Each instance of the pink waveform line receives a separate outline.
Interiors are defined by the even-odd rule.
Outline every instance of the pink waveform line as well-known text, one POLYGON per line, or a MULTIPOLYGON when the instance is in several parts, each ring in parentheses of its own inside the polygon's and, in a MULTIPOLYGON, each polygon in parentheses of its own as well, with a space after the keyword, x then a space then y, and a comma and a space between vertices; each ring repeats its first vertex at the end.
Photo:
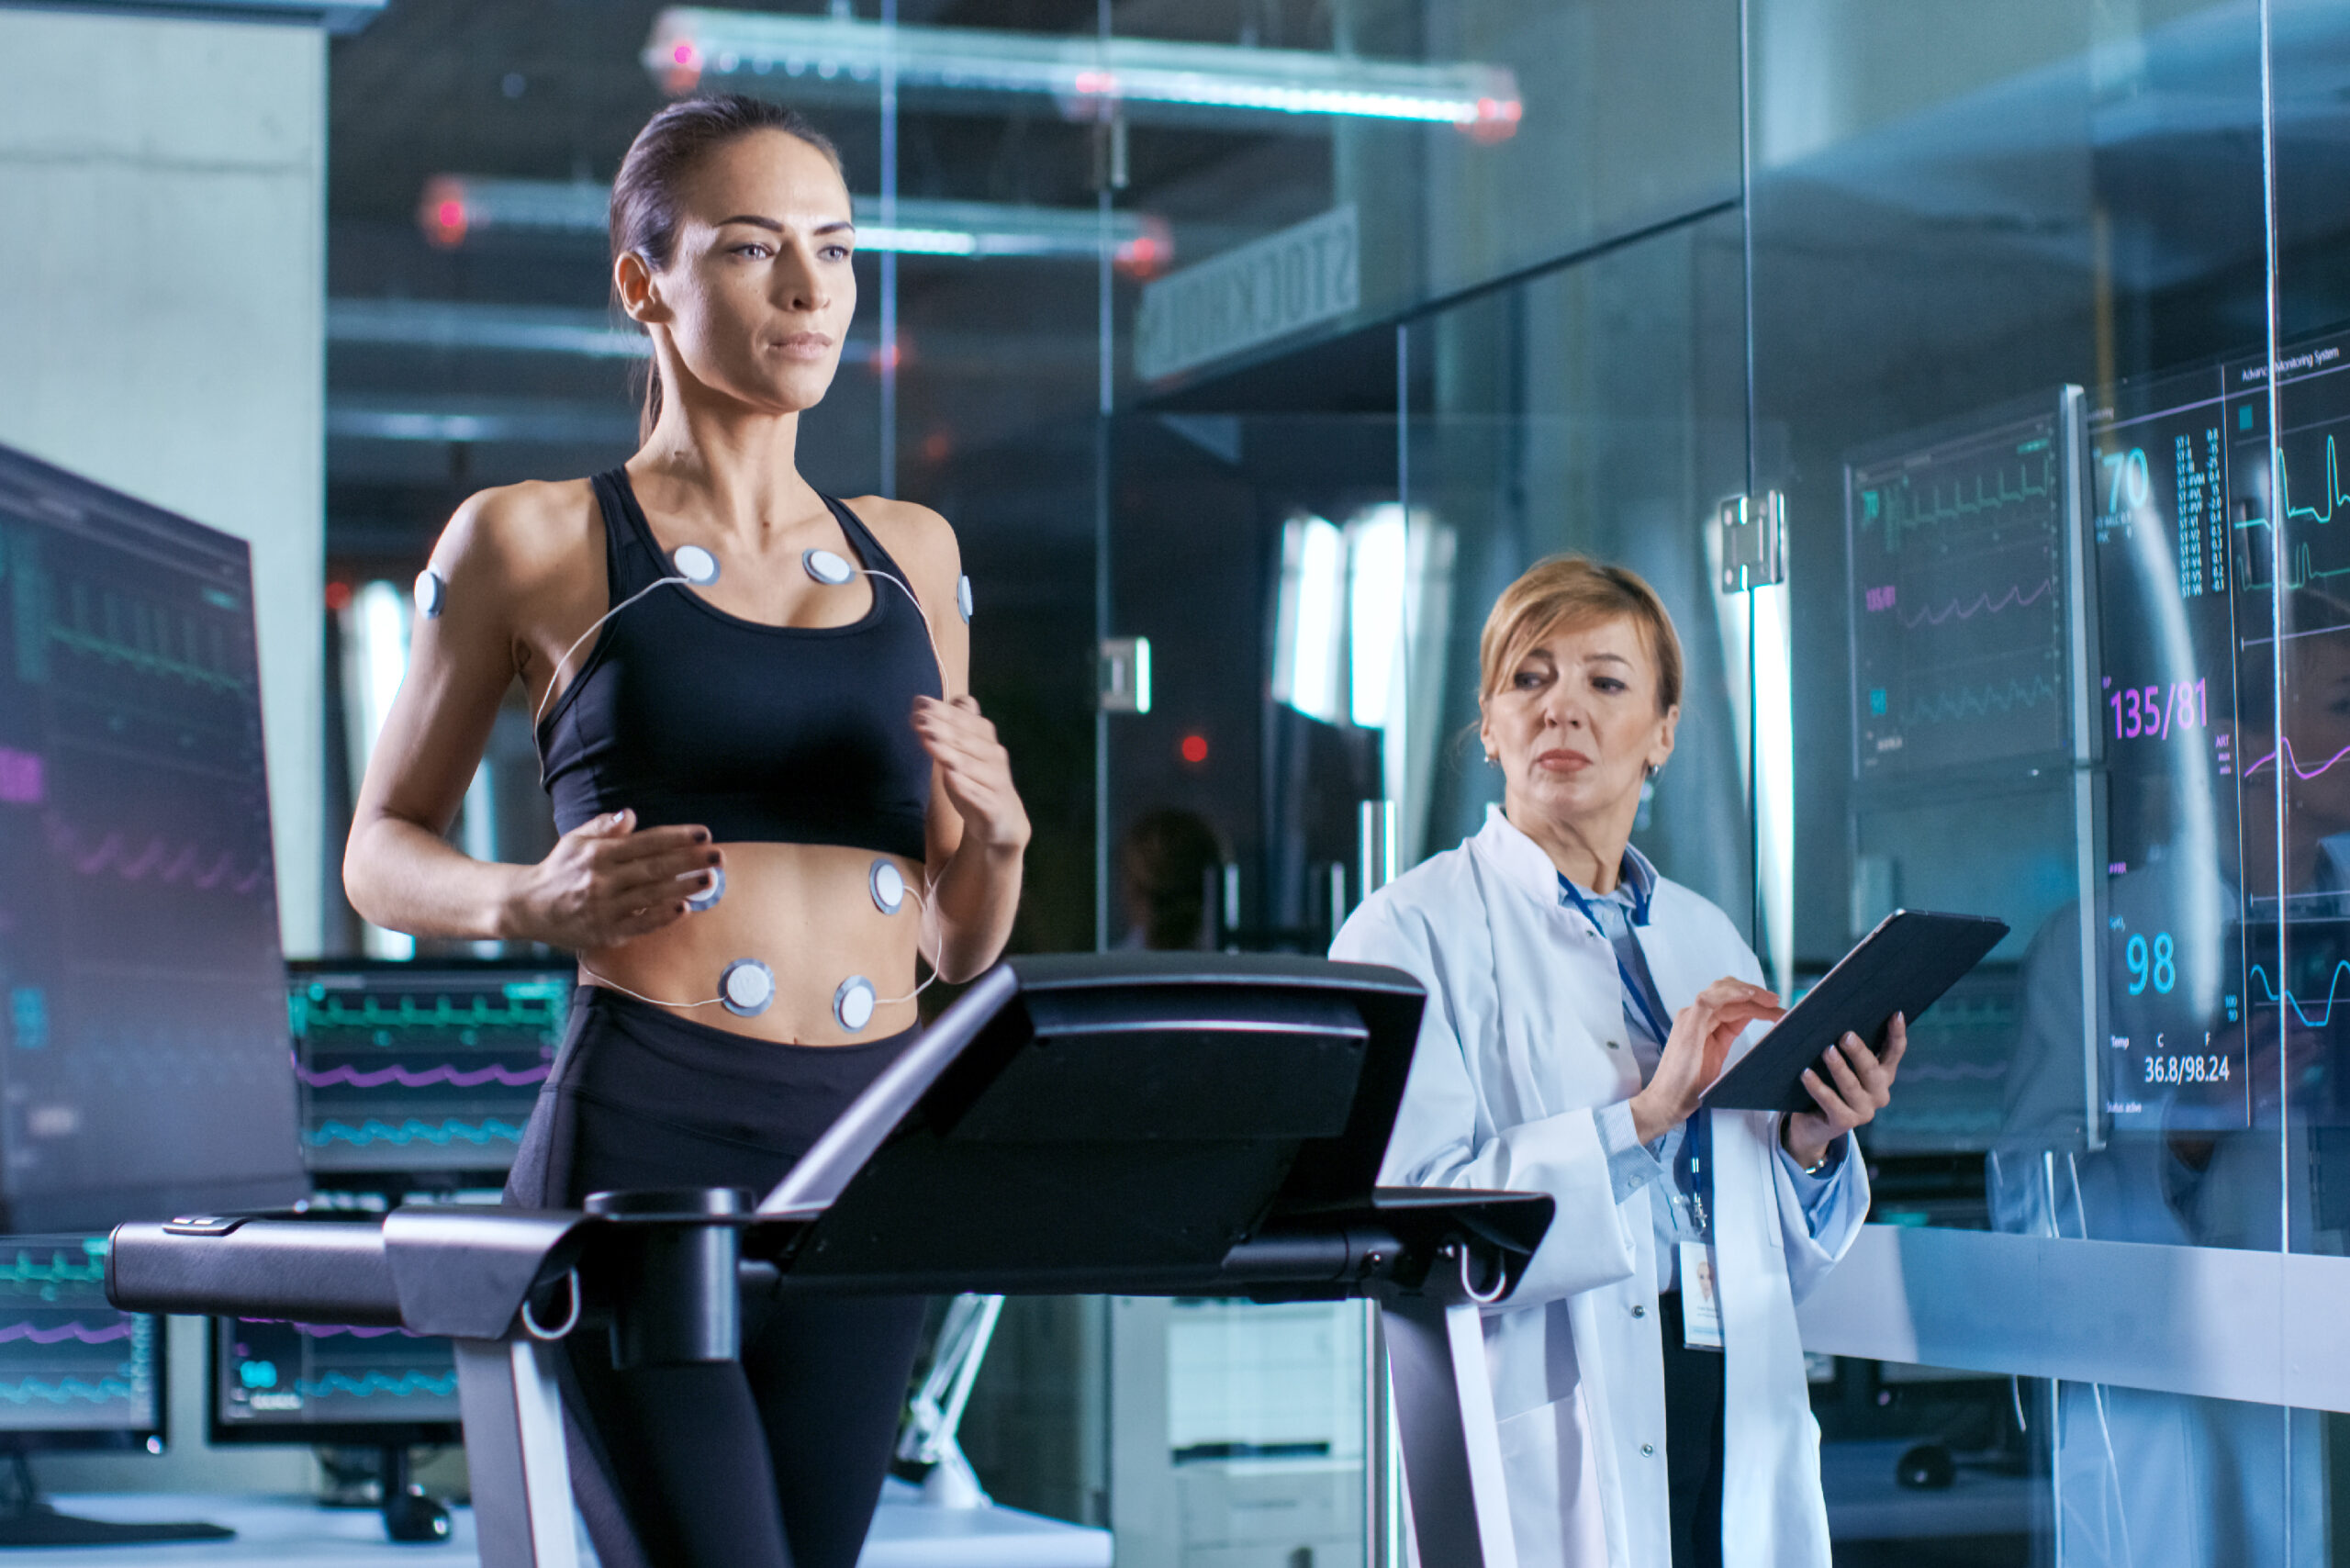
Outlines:
POLYGON ((223 888, 239 894, 252 892, 266 874, 265 865, 239 874, 234 855, 223 849, 207 865, 199 846, 182 846, 174 856, 170 843, 162 834, 152 835, 142 848, 132 852, 126 834, 111 830, 93 847, 84 847, 70 826, 52 820, 50 830, 53 846, 84 876, 96 876, 111 868, 125 881, 141 881, 152 879, 167 883, 185 883, 203 891, 223 888))
POLYGON ((1963 607, 1955 598, 1940 611, 1927 610, 1914 618, 1902 616, 1905 626, 1914 628, 1926 623, 1940 625, 1953 615, 1962 620, 1971 619, 1975 614, 1986 611, 1996 613, 2009 607, 2020 608, 2029 606, 2057 585, 2053 577, 2025 594, 2019 584, 1995 602, 1986 592, 1970 605, 1963 607))
POLYGON ((41 1345, 56 1344, 70 1338, 84 1344, 100 1344, 129 1338, 134 1329, 128 1320, 96 1327, 70 1322, 44 1329, 27 1321, 0 1327, 0 1343, 26 1340, 41 1345))
POLYGON ((313 1088, 343 1085, 368 1090, 396 1081, 404 1088, 418 1088, 444 1083, 453 1087, 469 1088, 493 1081, 511 1088, 543 1082, 550 1070, 546 1065, 514 1070, 498 1064, 473 1070, 460 1070, 452 1063, 419 1071, 397 1065, 373 1070, 348 1065, 318 1071, 302 1067, 297 1057, 295 1069, 304 1082, 313 1088))
POLYGON ((2323 774, 2350 755, 2350 746, 2344 747, 2316 767, 2303 770, 2292 752, 2289 736, 2281 740, 2279 748, 2255 761, 2244 769, 2244 776, 2247 778, 2277 759, 2280 750, 2296 778, 2306 780, 2323 774))

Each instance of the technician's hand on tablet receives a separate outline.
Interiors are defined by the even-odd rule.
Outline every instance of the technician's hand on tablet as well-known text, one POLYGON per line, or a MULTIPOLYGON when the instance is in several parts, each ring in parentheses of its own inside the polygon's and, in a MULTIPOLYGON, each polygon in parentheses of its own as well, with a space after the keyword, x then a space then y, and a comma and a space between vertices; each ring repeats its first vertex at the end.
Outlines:
POLYGON ((976 700, 965 693, 945 702, 926 697, 916 698, 912 722, 919 740, 939 768, 939 782, 970 835, 985 847, 1013 851, 1024 849, 1030 838, 1030 824, 1013 783, 1006 748, 999 742, 994 725, 981 715, 976 700))
POLYGON ((1727 976, 1702 990, 1695 1001, 1677 1014, 1652 1079, 1630 1102, 1636 1134, 1642 1143, 1651 1143, 1686 1119, 1695 1110, 1704 1092, 1720 1074, 1730 1046, 1748 1025, 1759 1020, 1775 1021, 1785 1012, 1775 992, 1727 976))
POLYGON ((1906 1020, 1897 1012, 1887 1023, 1883 1053, 1873 1052, 1855 1033, 1849 1033, 1821 1058, 1827 1073, 1818 1068, 1807 1069, 1800 1079, 1821 1109, 1817 1113, 1796 1113, 1787 1115, 1781 1133, 1783 1145, 1798 1164, 1807 1168, 1818 1165, 1832 1142, 1869 1121, 1887 1103, 1899 1062, 1906 1050, 1906 1020))
POLYGON ((668 925, 688 914, 687 899, 707 890, 722 861, 705 827, 677 824, 634 831, 634 812, 601 812, 564 835, 543 861, 525 872, 498 924, 506 935, 584 953, 610 947, 668 925))

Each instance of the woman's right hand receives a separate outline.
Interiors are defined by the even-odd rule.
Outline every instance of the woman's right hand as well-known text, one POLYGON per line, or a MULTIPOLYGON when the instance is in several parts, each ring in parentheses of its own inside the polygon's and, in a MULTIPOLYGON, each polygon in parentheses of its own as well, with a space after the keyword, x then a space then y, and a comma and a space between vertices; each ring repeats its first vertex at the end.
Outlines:
POLYGON ((1785 1013, 1776 994, 1760 986, 1726 976, 1704 989, 1694 1002, 1677 1014, 1652 1079, 1630 1102, 1636 1134, 1642 1144, 1651 1143, 1682 1123, 1697 1108, 1703 1094, 1719 1075, 1730 1047, 1748 1025, 1759 1020, 1775 1021, 1785 1013))
POLYGON ((525 869, 506 902, 501 935, 583 953, 613 946, 669 925, 688 913, 687 899, 707 890, 723 860, 705 827, 676 825, 634 831, 635 812, 623 811, 599 815, 565 834, 543 862, 525 869))

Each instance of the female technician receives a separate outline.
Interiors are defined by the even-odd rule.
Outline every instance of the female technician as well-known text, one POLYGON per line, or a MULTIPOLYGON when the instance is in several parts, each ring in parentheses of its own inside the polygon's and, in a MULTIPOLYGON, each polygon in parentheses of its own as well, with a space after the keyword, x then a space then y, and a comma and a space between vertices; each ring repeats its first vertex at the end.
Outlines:
POLYGON ((1828 1568, 1830 1543, 1793 1300, 1848 1247, 1867 1209, 1867 1181, 1847 1135, 1885 1104, 1906 1039, 1897 1017, 1880 1058, 1852 1035, 1805 1079, 1818 1109, 1794 1115, 1697 1109, 1745 1029, 1781 1014, 1751 953, 1720 909, 1658 873, 1628 842, 1643 785, 1672 756, 1682 687, 1681 649, 1668 615, 1649 585, 1628 571, 1564 555, 1542 561, 1506 588, 1482 633, 1481 741, 1504 778, 1505 802, 1475 837, 1412 870, 1369 899, 1341 930, 1333 956, 1405 969, 1430 992, 1407 1090, 1382 1175, 1387 1182, 1547 1192, 1558 1202, 1555 1221, 1514 1295, 1484 1325, 1517 1558, 1528 1568, 1828 1568))
MULTIPOLYGON (((1029 826, 995 734, 964 689, 968 644, 955 536, 934 512, 878 498, 829 501, 797 469, 799 419, 832 384, 856 303, 852 207, 836 153, 798 114, 743 97, 677 103, 653 118, 628 151, 610 200, 613 276, 620 305, 650 335, 655 372, 641 449, 624 466, 589 480, 514 486, 474 496, 454 515, 420 584, 410 668, 362 789, 344 869, 352 905, 375 924, 428 936, 538 941, 578 952, 582 980, 567 1036, 515 1163, 510 1201, 571 1205, 594 1190, 718 1185, 766 1190, 913 1036, 917 954, 949 981, 975 975, 1001 953, 1015 910, 1029 826), (505 692, 519 677, 532 704, 561 841, 535 866, 481 864, 443 842, 505 692)), ((734 1568, 851 1568, 869 1525, 911 1367, 919 1302, 770 1302, 745 1322, 742 1363, 614 1372, 599 1335, 567 1340, 585 1430, 574 1433, 575 1470, 602 1561, 734 1568)))

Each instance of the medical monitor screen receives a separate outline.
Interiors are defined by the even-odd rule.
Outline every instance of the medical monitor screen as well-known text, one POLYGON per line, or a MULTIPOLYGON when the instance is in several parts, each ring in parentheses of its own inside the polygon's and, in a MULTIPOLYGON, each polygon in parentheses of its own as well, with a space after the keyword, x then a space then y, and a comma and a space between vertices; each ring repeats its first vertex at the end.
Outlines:
POLYGON ((509 1166, 562 1037, 574 977, 569 970, 493 967, 450 968, 389 964, 361 968, 297 964, 289 979, 303 1140, 310 1169, 319 1175, 500 1173, 509 1166))
MULTIPOLYGON (((1884 902, 2001 913, 2020 938, 2002 951, 2014 995, 1995 1001, 1982 1050, 1929 1049, 1897 1118, 1946 1147, 2036 1146, 2112 1134, 2200 1137, 2251 1126, 2280 1075, 2277 1041, 2318 1065, 2344 1059, 2335 1036, 2350 1025, 2350 332, 2286 346, 2273 392, 2265 354, 2122 382, 2082 407, 2070 525, 2042 503, 2043 432, 2062 449, 2068 432, 1987 415, 1972 432, 1923 434, 1898 451, 1856 454, 1847 469, 1853 634, 1855 919, 1884 902), (2063 594, 2076 554, 2083 580, 2076 602, 2063 594)), ((2298 1077, 2294 1114, 2324 1127, 2350 1126, 2350 1074, 2312 1064, 2298 1077)))
POLYGON ((461 1418, 453 1350, 448 1339, 412 1335, 405 1329, 217 1318, 212 1324, 211 1437, 215 1442, 297 1443, 336 1442, 370 1443, 455 1441, 461 1418))
POLYGON ((0 1224, 13 1230, 90 1229, 179 1212, 283 1204, 306 1192, 295 1127, 248 548, 240 541, 0 448, 0 1224))
POLYGON ((32 1439, 39 1447, 159 1446, 163 1427, 162 1319, 117 1310, 107 1303, 104 1289, 106 1238, 62 1235, 0 1237, 0 1446, 32 1439))
POLYGON ((2044 411, 1858 464, 1850 471, 1856 714, 1856 771, 1863 780, 1887 779, 1949 768, 2061 753, 2067 742, 2068 652, 2065 582, 2066 464, 2054 398, 2044 411))

